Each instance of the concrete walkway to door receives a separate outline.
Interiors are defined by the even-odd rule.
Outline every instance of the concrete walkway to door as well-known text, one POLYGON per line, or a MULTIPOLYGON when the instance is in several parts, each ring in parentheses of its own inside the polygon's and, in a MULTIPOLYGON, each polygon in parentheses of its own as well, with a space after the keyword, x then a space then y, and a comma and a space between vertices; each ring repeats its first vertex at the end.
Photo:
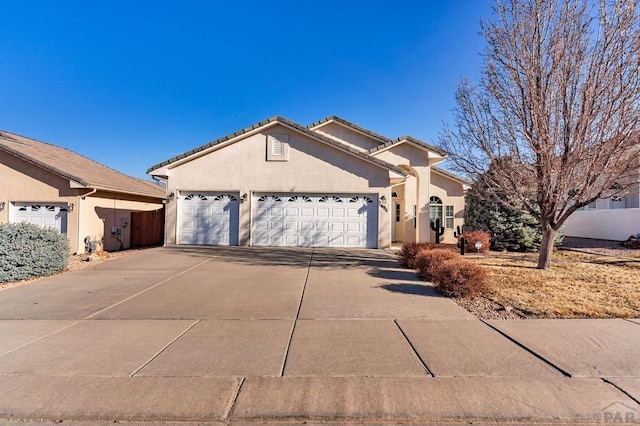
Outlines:
POLYGON ((170 247, 153 249, 79 271, 67 273, 0 292, 0 418, 8 422, 50 420, 81 423, 124 421, 207 423, 294 422, 300 421, 373 423, 432 422, 594 422, 617 418, 640 419, 640 320, 566 320, 480 321, 450 300, 438 296, 430 285, 417 280, 414 273, 399 266, 392 254, 377 250, 170 247))

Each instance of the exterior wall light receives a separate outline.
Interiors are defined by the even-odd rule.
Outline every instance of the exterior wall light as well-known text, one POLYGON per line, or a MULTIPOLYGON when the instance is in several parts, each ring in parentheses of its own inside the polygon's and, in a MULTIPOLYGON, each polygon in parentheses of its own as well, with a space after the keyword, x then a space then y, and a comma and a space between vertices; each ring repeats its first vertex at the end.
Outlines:
POLYGON ((73 203, 69 203, 67 207, 67 209, 70 213, 71 212, 74 210, 74 205, 73 203))
POLYGON ((0 211, 4 210, 5 206, 5 202, 4 201, 0 201, 0 211))
POLYGON ((244 193, 241 193, 240 198, 241 203, 242 203, 246 202, 248 198, 248 194, 246 192, 242 192, 244 193))
POLYGON ((385 195, 382 195, 379 200, 380 204, 380 206, 383 210, 387 211, 387 200, 385 195))

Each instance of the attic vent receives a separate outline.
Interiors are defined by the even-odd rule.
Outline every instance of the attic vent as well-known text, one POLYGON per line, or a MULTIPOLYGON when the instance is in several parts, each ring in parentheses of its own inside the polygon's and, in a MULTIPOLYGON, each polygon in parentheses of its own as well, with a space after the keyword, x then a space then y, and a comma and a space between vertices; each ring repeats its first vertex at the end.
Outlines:
POLYGON ((280 134, 276 135, 267 135, 267 150, 266 161, 288 161, 289 153, 289 135, 285 134, 280 134))
POLYGON ((276 139, 275 141, 274 139, 272 153, 275 156, 283 156, 284 154, 284 142, 281 141, 276 139))

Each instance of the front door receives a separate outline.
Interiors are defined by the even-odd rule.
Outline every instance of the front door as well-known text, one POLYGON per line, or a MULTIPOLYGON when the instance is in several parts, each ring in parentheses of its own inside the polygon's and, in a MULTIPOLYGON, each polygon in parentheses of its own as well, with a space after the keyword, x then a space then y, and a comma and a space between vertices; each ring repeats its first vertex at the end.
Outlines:
POLYGON ((404 205, 403 201, 398 199, 394 199, 393 206, 392 242, 400 241, 404 241, 405 219, 404 209, 404 205))

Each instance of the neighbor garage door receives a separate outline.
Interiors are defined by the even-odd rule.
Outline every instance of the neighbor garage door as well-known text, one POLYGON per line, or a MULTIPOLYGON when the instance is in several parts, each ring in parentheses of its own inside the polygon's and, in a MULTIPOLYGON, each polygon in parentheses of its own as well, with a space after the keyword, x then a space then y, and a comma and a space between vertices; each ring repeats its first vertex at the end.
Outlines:
POLYGON ((253 245, 262 246, 340 247, 348 247, 377 248, 377 207, 376 198, 370 195, 304 194, 257 194, 253 201, 253 245))
POLYGON ((62 233, 67 233, 67 210, 66 205, 25 203, 17 203, 15 206, 16 209, 15 222, 26 222, 38 225, 39 226, 53 228, 62 233))
POLYGON ((184 193, 180 195, 179 206, 180 215, 179 222, 179 244, 208 245, 238 245, 239 223, 238 219, 239 209, 239 203, 237 194, 211 193, 184 193))

